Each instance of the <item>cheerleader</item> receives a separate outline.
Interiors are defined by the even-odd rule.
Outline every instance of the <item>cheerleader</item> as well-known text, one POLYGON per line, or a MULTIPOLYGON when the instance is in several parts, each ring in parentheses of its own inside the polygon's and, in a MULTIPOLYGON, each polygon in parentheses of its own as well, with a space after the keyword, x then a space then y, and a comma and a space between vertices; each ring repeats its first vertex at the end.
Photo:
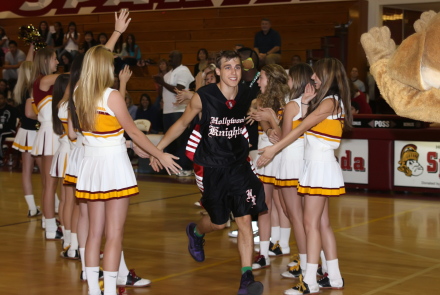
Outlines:
MULTIPOLYGON (((281 274, 287 278, 296 278, 305 271, 307 262, 306 245, 306 237, 303 222, 303 216, 302 197, 297 194, 298 181, 303 171, 304 153, 304 136, 302 136, 281 151, 281 156, 280 167, 277 177, 277 184, 281 189, 284 202, 286 206, 287 214, 293 227, 295 238, 299 253, 296 260, 288 264, 289 270, 281 274)), ((282 138, 285 138, 291 130, 295 129, 302 122, 301 102, 302 96, 307 85, 313 83, 311 79, 313 72, 312 68, 306 63, 300 63, 289 69, 289 79, 288 84, 291 89, 290 101, 285 108, 283 117, 282 138)))
MULTIPOLYGON (((38 116, 38 120, 40 123, 40 127, 37 133, 31 153, 35 156, 42 156, 42 165, 40 166, 41 176, 43 179, 43 191, 42 202, 44 215, 41 226, 45 227, 45 234, 46 240, 59 240, 63 238, 62 230, 57 227, 55 216, 55 195, 58 179, 51 177, 50 172, 53 156, 59 146, 58 135, 53 132, 52 115, 52 98, 53 86, 59 74, 51 74, 56 72, 58 63, 54 49, 42 48, 36 54, 34 60, 32 75, 30 80, 33 86, 31 94, 33 98, 35 112, 38 116)), ((26 113, 32 112, 32 106, 26 105, 26 113)))
MULTIPOLYGON (((277 113, 281 115, 286 102, 289 98, 289 89, 287 84, 288 78, 284 69, 278 65, 273 64, 264 66, 261 71, 258 83, 262 92, 257 99, 257 107, 260 111, 252 114, 251 116, 255 121, 259 121, 264 133, 259 138, 258 148, 262 148, 272 145, 270 137, 276 135, 281 135, 281 129, 275 115, 277 113)), ((282 211, 277 213, 279 218, 283 218, 282 225, 283 229, 288 229, 288 235, 283 233, 282 246, 280 247, 278 241, 281 240, 281 236, 274 232, 280 229, 276 227, 272 232, 276 239, 275 244, 270 245, 271 227, 272 203, 277 172, 279 168, 279 164, 280 156, 276 156, 272 161, 263 167, 257 168, 257 173, 264 185, 264 189, 266 197, 266 204, 268 207, 268 212, 260 213, 258 222, 260 239, 260 255, 255 258, 252 268, 257 269, 268 267, 270 266, 269 253, 270 248, 272 256, 290 253, 289 243, 290 231, 290 226, 289 221, 282 211)))
POLYGON ((304 279, 300 274, 300 283, 295 287, 285 291, 285 294, 315 294, 320 292, 320 288, 339 289, 344 288, 344 281, 341 276, 337 256, 336 242, 333 231, 329 222, 329 197, 335 197, 345 194, 345 188, 341 169, 334 155, 334 150, 339 147, 343 129, 351 128, 352 117, 351 112, 345 110, 350 110, 350 92, 347 75, 341 62, 333 58, 324 58, 315 64, 313 77, 315 88, 309 84, 306 88, 301 100, 303 119, 302 123, 277 144, 260 150, 261 155, 258 161, 259 166, 267 164, 280 151, 299 138, 305 133, 304 169, 298 183, 298 194, 304 195, 304 226, 306 234, 307 256, 307 264, 304 279), (323 248, 327 259, 328 274, 318 282, 316 278, 321 247, 323 248))
POLYGON ((35 113, 34 115, 34 119, 27 117, 25 110, 26 103, 32 104, 28 89, 31 88, 30 80, 33 64, 31 61, 24 61, 20 66, 18 73, 18 77, 16 86, 14 90, 14 99, 19 108, 21 115, 20 122, 21 124, 13 143, 13 148, 21 152, 22 154, 22 185, 28 207, 28 217, 33 217, 41 215, 40 207, 36 206, 33 193, 32 181, 31 176, 33 172, 34 164, 36 162, 38 167, 41 167, 41 157, 33 157, 31 154, 33 143, 37 133, 37 122, 35 113))
MULTIPOLYGON (((53 130, 59 137, 59 147, 53 157, 50 173, 53 178, 59 178, 64 179, 70 148, 69 140, 67 134, 67 120, 68 118, 67 103, 60 103, 63 97, 69 80, 69 74, 62 74, 56 79, 53 90, 52 103, 52 114, 53 130)), ((61 199, 59 211, 59 217, 63 234, 63 248, 66 249, 70 244, 71 222, 71 218, 73 207, 66 204, 72 205, 71 204, 74 197, 71 190, 68 190, 65 185, 61 182, 61 199)))

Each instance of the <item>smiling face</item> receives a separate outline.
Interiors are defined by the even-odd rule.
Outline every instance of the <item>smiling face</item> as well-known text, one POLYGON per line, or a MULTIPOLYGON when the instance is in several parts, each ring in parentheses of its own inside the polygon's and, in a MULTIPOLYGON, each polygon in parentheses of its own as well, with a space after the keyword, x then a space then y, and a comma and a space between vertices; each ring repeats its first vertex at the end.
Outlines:
POLYGON ((161 72, 163 72, 167 70, 167 64, 165 62, 161 62, 159 65, 159 68, 161 72))
POLYGON ((209 73, 205 79, 205 85, 210 85, 208 84, 216 83, 215 75, 213 73, 209 73))
POLYGON ((89 34, 87 34, 87 36, 86 34, 84 38, 86 42, 91 42, 92 38, 93 37, 89 34))
POLYGON ((241 79, 241 61, 238 57, 230 60, 226 60, 226 58, 222 58, 221 61, 221 68, 216 68, 216 72, 218 76, 220 76, 221 81, 225 84, 230 87, 236 87, 241 79))
POLYGON ((266 89, 267 89, 267 85, 268 79, 265 71, 261 71, 260 73, 260 77, 257 82, 260 88, 261 92, 261 93, 265 93, 266 89))
POLYGON ((317 73, 314 73, 311 78, 315 83, 315 88, 318 90, 320 87, 322 83, 321 81, 316 74, 317 73))
POLYGON ((147 97, 145 96, 143 96, 140 101, 140 103, 143 109, 147 109, 149 105, 149 101, 147 97))
POLYGON ((207 57, 204 51, 202 49, 199 53, 198 57, 200 61, 205 61, 207 57))

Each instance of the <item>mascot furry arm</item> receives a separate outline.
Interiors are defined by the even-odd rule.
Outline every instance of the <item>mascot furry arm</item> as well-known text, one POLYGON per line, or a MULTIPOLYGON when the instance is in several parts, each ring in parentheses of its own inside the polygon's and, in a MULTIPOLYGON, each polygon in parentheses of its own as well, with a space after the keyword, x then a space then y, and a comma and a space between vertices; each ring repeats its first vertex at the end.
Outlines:
POLYGON ((422 121, 440 123, 440 53, 438 53, 440 46, 440 14, 430 11, 423 13, 420 19, 414 24, 416 33, 405 39, 397 50, 388 27, 374 28, 361 36, 361 42, 371 66, 370 71, 374 78, 383 97, 398 115, 422 121))

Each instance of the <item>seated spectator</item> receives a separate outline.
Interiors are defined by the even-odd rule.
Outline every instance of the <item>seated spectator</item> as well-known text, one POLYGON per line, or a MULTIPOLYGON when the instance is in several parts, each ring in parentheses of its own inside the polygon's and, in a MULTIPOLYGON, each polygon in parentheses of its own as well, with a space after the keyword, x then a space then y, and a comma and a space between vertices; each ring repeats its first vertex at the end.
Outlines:
POLYGON ((122 33, 115 45, 113 52, 115 56, 114 61, 115 70, 115 74, 118 75, 122 68, 124 63, 123 64, 122 57, 127 55, 126 51, 125 50, 125 45, 123 42, 123 38, 122 33))
POLYGON ((151 99, 148 94, 144 93, 141 97, 140 100, 140 104, 136 112, 135 119, 136 120, 143 119, 148 120, 151 122, 150 133, 155 134, 159 133, 158 132, 158 116, 159 110, 151 103, 151 99))
POLYGON ((112 87, 111 88, 119 91, 120 84, 119 83, 119 76, 115 74, 114 77, 114 83, 112 87))
POLYGON ((64 39, 63 43, 64 49, 59 55, 59 59, 61 59, 61 55, 66 51, 70 53, 71 54, 73 59, 74 59, 78 52, 78 47, 80 34, 77 31, 77 27, 75 23, 76 22, 70 22, 68 28, 69 29, 67 33, 67 34, 64 35, 64 39))
POLYGON ((16 131, 16 124, 17 120, 16 111, 13 107, 7 104, 7 99, 4 93, 0 93, 0 167, 3 163, 3 149, 2 149, 5 138, 15 135, 16 131))
POLYGON ((355 101, 351 101, 351 111, 352 115, 354 115, 359 114, 360 108, 359 104, 355 101))
POLYGON ((351 101, 357 102, 359 105, 359 114, 372 114, 372 112, 371 108, 366 99, 366 97, 364 93, 360 91, 357 87, 353 82, 349 81, 350 91, 351 97, 351 101))
POLYGON ((275 64, 280 62, 281 58, 281 38, 278 32, 271 28, 271 21, 266 18, 261 20, 261 32, 256 33, 254 41, 254 49, 257 53, 259 55, 260 65, 271 64, 275 64))
POLYGON ((22 51, 17 48, 17 44, 14 40, 10 40, 12 41, 9 41, 9 47, 10 51, 5 55, 5 63, 3 67, 3 77, 5 80, 14 79, 16 80, 18 77, 18 69, 23 61, 26 59, 26 55, 22 51))
POLYGON ((63 48, 64 32, 62 26, 60 22, 55 22, 54 25, 55 33, 51 34, 52 41, 51 42, 51 46, 57 51, 57 55, 59 55, 59 54, 63 48))
POLYGON ((8 86, 8 81, 4 79, 1 79, 0 82, 0 93, 3 93, 4 94, 6 98, 10 97, 10 90, 8 86))
POLYGON ((64 65, 64 73, 66 73, 70 71, 70 68, 73 60, 71 54, 68 52, 64 52, 61 57, 62 61, 64 65))
POLYGON ((302 58, 298 55, 293 55, 291 59, 291 67, 293 67, 293 66, 302 62, 301 59, 302 58))
POLYGON ((365 85, 362 81, 358 80, 359 72, 358 74, 358 70, 355 66, 351 71, 351 81, 356 85, 358 89, 364 93, 366 93, 366 90, 365 85))
POLYGON ((3 27, 0 26, 0 47, 3 52, 3 57, 9 50, 9 38, 7 36, 5 31, 3 27))
MULTIPOLYGON (((162 77, 163 77, 169 72, 170 68, 167 61, 165 59, 161 59, 158 63, 158 75, 162 77)), ((161 99, 161 97, 160 95, 162 92, 161 86, 155 82, 155 84, 156 90, 158 94, 155 105, 157 108, 157 104, 161 101, 157 99, 161 99)))
POLYGON ((39 30, 40 35, 46 43, 48 46, 52 46, 52 35, 49 30, 49 27, 46 21, 41 21, 39 27, 38 32, 39 30))
POLYGON ((129 93, 126 90, 125 99, 125 100, 129 113, 133 120, 137 119, 136 118, 136 113, 138 109, 138 107, 137 106, 133 104, 133 100, 129 93))
POLYGON ((98 37, 98 44, 103 45, 105 45, 106 44, 108 40, 108 36, 104 33, 100 33, 98 37))
POLYGON ((121 57, 123 58, 124 63, 132 66, 137 64, 138 60, 142 59, 141 58, 141 54, 140 49, 136 43, 135 42, 135 38, 133 34, 129 34, 127 38, 125 47, 125 51, 126 55, 121 57))
POLYGON ((205 82, 205 86, 214 83, 219 83, 220 81, 220 77, 217 75, 216 74, 214 69, 206 74, 205 82))
POLYGON ((207 64, 208 52, 206 49, 202 48, 201 50, 200 48, 197 54, 197 60, 200 62, 196 64, 194 68, 194 76, 197 76, 198 73, 206 68, 207 64))
POLYGON ((84 54, 91 48, 97 45, 99 45, 98 44, 94 38, 93 34, 91 31, 87 31, 84 35, 84 42, 81 49, 80 48, 79 53, 84 54))

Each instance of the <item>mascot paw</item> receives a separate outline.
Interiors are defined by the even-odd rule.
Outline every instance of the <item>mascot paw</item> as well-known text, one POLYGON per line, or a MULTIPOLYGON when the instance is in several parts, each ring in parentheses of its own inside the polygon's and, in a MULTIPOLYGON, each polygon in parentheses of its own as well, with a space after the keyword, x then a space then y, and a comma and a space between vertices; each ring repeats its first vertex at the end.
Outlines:
POLYGON ((372 65, 378 61, 382 59, 389 59, 396 49, 395 41, 391 39, 391 35, 390 31, 388 27, 383 27, 379 28, 375 27, 370 29, 368 33, 364 33, 361 37, 361 43, 363 47, 370 65, 372 65))
POLYGON ((432 11, 427 11, 422 13, 421 18, 414 23, 414 28, 417 33, 419 33, 425 31, 429 23, 436 15, 436 13, 435 12, 431 10, 432 11))

